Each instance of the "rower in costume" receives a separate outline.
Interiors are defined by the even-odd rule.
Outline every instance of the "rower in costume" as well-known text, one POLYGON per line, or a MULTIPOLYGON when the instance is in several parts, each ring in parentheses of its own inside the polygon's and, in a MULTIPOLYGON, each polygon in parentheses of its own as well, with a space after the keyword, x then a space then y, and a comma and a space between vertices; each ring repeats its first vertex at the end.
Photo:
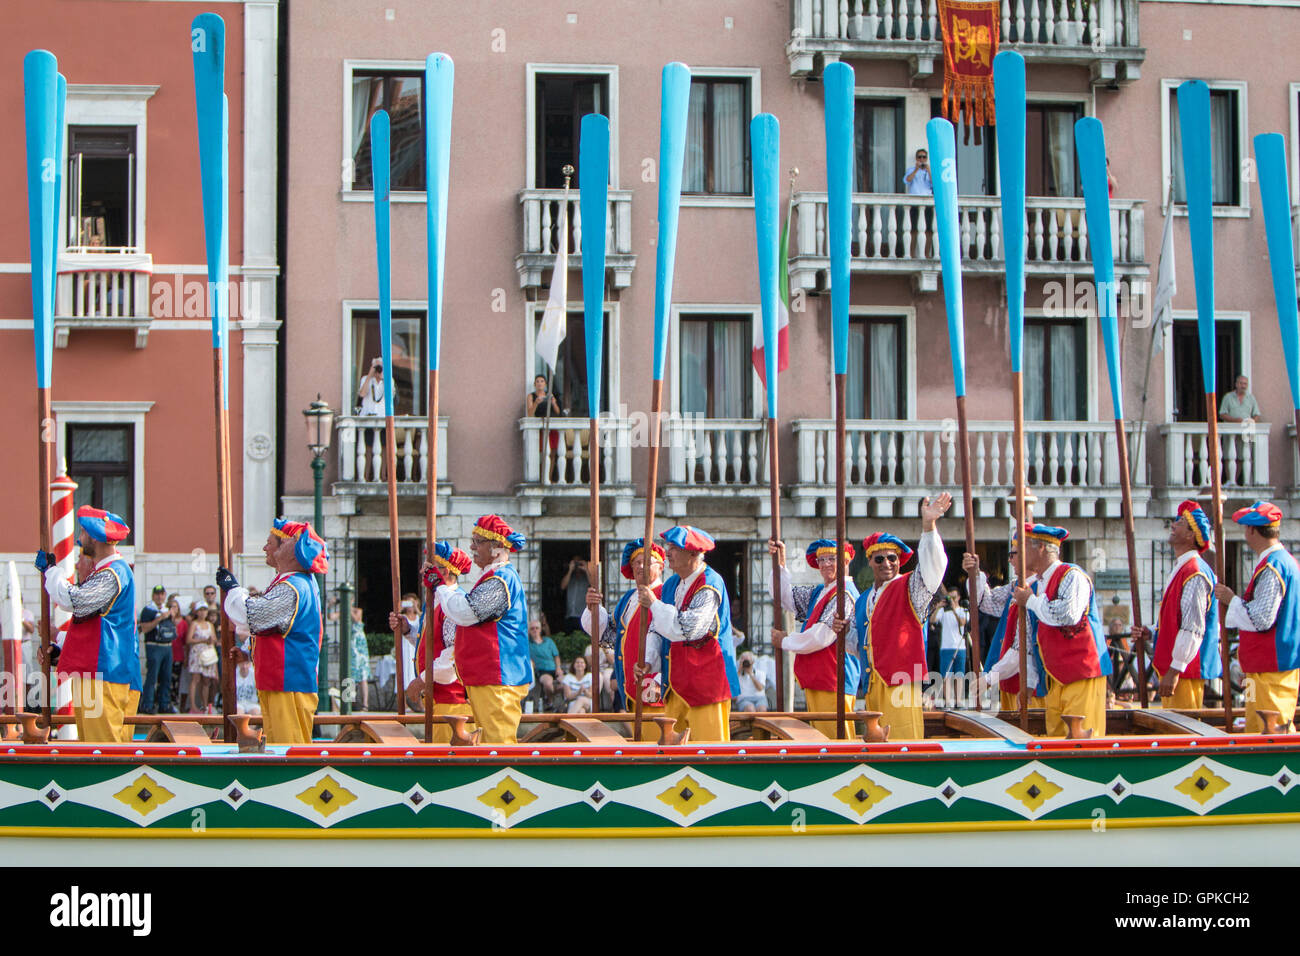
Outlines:
POLYGON ((37 552, 36 566, 44 575, 45 588, 52 602, 73 614, 58 659, 58 674, 69 675, 73 712, 80 741, 98 743, 129 742, 132 733, 124 726, 124 717, 134 713, 142 684, 135 616, 133 571, 115 546, 130 534, 130 529, 118 515, 84 505, 76 511, 82 553, 93 561, 93 569, 80 584, 71 584, 48 552, 37 552))
MULTIPOLYGON (((463 550, 453 548, 448 541, 439 541, 435 546, 433 556, 420 570, 428 598, 416 624, 419 635, 414 657, 414 674, 406 689, 408 699, 415 703, 423 699, 426 707, 431 690, 433 715, 472 715, 465 687, 457 674, 454 659, 457 626, 447 617, 437 599, 437 588, 444 584, 455 585, 460 575, 468 573, 472 566, 472 560, 463 550), (427 681, 425 673, 425 643, 432 635, 433 681, 427 681)), ((446 744, 452 741, 451 727, 445 723, 434 723, 430 743, 446 744)), ((390 611, 389 625, 393 630, 401 626, 403 635, 411 626, 405 615, 390 611)))
POLYGON ((480 571, 465 590, 459 583, 439 585, 434 598, 446 617, 457 626, 453 657, 476 723, 482 731, 482 744, 516 743, 523 699, 531 686, 532 673, 527 630, 527 602, 519 575, 509 561, 509 555, 522 549, 526 539, 497 515, 485 515, 477 520, 471 532, 470 552, 480 571))
POLYGON ((267 564, 276 570, 276 576, 262 594, 252 597, 227 569, 219 568, 215 580, 222 593, 224 611, 234 625, 247 627, 253 636, 254 674, 267 744, 307 744, 313 739, 313 716, 317 709, 318 670, 323 629, 322 601, 315 575, 328 572, 329 558, 326 545, 309 523, 277 518, 263 548, 267 564))
MULTIPOLYGON (((978 574, 979 609, 981 613, 998 618, 998 626, 989 645, 984 664, 986 679, 1000 690, 1000 710, 1005 711, 1019 710, 1020 679, 1019 674, 1019 608, 1013 600, 1014 581, 991 589, 987 584, 987 576, 979 570, 978 555, 965 553, 963 557, 963 567, 968 574, 978 574)), ((1045 708, 1045 687, 1035 654, 1031 653, 1027 655, 1031 694, 1027 707, 1033 709, 1045 708)), ((1014 574, 1019 545, 1017 535, 1007 557, 1014 574)), ((1038 579, 1031 574, 1026 577, 1031 587, 1038 579)))
POLYGON ((922 533, 916 551, 917 563, 915 570, 900 575, 900 569, 914 554, 896 535, 877 532, 863 540, 863 549, 875 579, 872 588, 855 603, 855 625, 870 673, 865 709, 882 713, 881 725, 889 727, 890 740, 911 740, 924 738, 921 682, 926 670, 925 623, 931 602, 942 585, 948 561, 935 523, 951 507, 951 496, 944 492, 932 501, 927 497, 921 504, 922 533))
POLYGON ((648 586, 637 586, 638 602, 652 614, 652 632, 660 640, 648 642, 648 665, 633 668, 638 681, 662 668, 667 681, 666 715, 676 718, 675 731, 679 733, 689 729, 692 743, 728 742, 730 702, 740 691, 731 630, 729 597, 721 576, 704 562, 704 554, 716 547, 713 537, 692 526, 677 526, 663 533, 668 564, 673 573, 665 582, 658 598, 648 586), (666 644, 666 661, 661 652, 666 644))
POLYGON ((1204 680, 1219 677, 1222 673, 1219 647, 1218 606, 1212 595, 1217 579, 1213 570, 1202 556, 1211 543, 1211 527, 1209 518, 1196 502, 1188 500, 1180 504, 1170 527, 1169 542, 1177 558, 1165 585, 1155 630, 1134 625, 1131 632, 1134 639, 1155 640, 1153 664, 1160 677, 1159 691, 1163 708, 1199 709, 1203 706, 1204 680))
MULTIPOLYGON (((838 667, 837 632, 835 628, 837 600, 837 543, 829 539, 819 539, 809 544, 805 554, 807 564, 820 572, 822 584, 794 586, 785 559, 785 544, 779 541, 769 541, 769 551, 778 558, 782 609, 793 612, 802 625, 799 632, 790 635, 775 627, 772 632, 774 646, 795 655, 793 665, 794 675, 805 695, 807 710, 813 712, 833 712, 837 711, 836 682, 838 667)), ((846 635, 844 682, 841 689, 846 713, 852 713, 861 673, 856 631, 846 635)), ((844 620, 852 620, 854 604, 859 596, 854 583, 846 577, 844 620)), ((831 739, 837 738, 836 721, 813 721, 813 726, 831 739)), ((852 545, 845 543, 845 563, 856 555, 852 545)), ((845 720, 844 740, 855 737, 850 722, 845 720)), ((769 594, 772 580, 768 576, 769 594)))
POLYGON ((1264 725, 1258 710, 1276 711, 1283 730, 1293 723, 1300 680, 1300 568, 1278 540, 1282 511, 1272 503, 1259 501, 1234 513, 1233 520, 1243 527, 1246 541, 1259 559, 1246 591, 1240 598, 1222 582, 1215 587, 1215 596, 1227 605, 1225 625, 1239 630, 1238 661, 1246 681, 1246 732, 1264 732, 1264 725))
MULTIPOLYGON (((614 648, 617 691, 629 711, 635 710, 634 688, 638 685, 633 672, 641 659, 640 644, 643 610, 635 598, 637 592, 635 586, 626 591, 617 603, 612 616, 600 606, 600 643, 614 648)), ((652 742, 658 741, 658 727, 651 718, 665 714, 661 674, 657 671, 647 674, 641 682, 643 721, 639 741, 652 742)), ((644 538, 637 538, 627 543, 623 551, 620 570, 625 579, 640 582, 645 558, 644 538)), ((650 589, 657 598, 661 596, 665 551, 659 544, 652 544, 650 562, 650 589)), ((602 601, 599 590, 588 589, 588 607, 581 616, 583 630, 591 634, 590 605, 602 601)))
POLYGON ((1023 613, 1029 612, 1031 652, 1036 650, 1046 675, 1046 735, 1065 737, 1067 728, 1061 714, 1083 715, 1083 730, 1091 729, 1094 736, 1105 736, 1107 679, 1112 670, 1092 581, 1081 568, 1060 561, 1060 545, 1069 535, 1063 528, 1037 524, 1024 529, 1027 570, 1039 578, 1032 586, 1016 586, 1013 597, 1023 613))

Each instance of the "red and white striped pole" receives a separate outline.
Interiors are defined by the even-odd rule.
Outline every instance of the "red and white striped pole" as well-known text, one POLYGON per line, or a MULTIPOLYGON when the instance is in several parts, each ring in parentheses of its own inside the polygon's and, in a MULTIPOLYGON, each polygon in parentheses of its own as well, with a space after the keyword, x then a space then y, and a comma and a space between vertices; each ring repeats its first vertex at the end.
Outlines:
MULTIPOLYGON (((66 464, 50 484, 51 500, 53 551, 57 565, 68 579, 74 578, 76 563, 75 545, 76 541, 74 506, 74 493, 78 485, 66 475, 66 464)), ((51 604, 53 632, 51 643, 62 646, 72 617, 71 612, 51 604)), ((55 713, 72 715, 70 680, 64 675, 58 675, 54 704, 55 713)), ((69 723, 58 728, 57 737, 61 740, 76 740, 77 736, 75 724, 69 723)))

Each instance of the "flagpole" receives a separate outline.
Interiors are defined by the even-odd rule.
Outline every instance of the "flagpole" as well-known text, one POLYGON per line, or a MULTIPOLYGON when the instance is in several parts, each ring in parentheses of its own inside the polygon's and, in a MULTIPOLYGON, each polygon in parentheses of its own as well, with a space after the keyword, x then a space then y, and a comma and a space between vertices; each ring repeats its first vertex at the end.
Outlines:
MULTIPOLYGON (((581 218, 584 226, 581 247, 584 323, 589 421, 588 444, 588 465, 590 481, 590 508, 588 581, 590 593, 602 594, 600 531, 600 481, 601 455, 598 422, 601 400, 603 363, 606 230, 608 215, 609 151, 609 122, 607 117, 595 113, 582 116, 579 149, 579 198, 581 218)), ((593 713, 600 710, 600 617, 601 601, 597 598, 588 602, 591 645, 591 663, 588 670, 593 713)), ((573 170, 565 166, 566 187, 573 170)), ((650 551, 647 546, 643 563, 649 564, 650 551)))
MULTIPOLYGON (((664 66, 661 76, 661 114, 658 207, 658 237, 656 253, 654 332, 650 422, 648 431, 650 444, 647 476, 644 533, 645 557, 642 564, 641 586, 649 588, 658 474, 664 367, 666 359, 680 203, 685 153, 691 72, 685 64, 674 62, 664 66)), ((640 613, 639 670, 646 664, 650 614, 640 613)), ((638 677, 634 703, 634 739, 640 740, 642 720, 642 684, 638 677)))
MULTIPOLYGON (((431 53, 426 57, 425 81, 429 118, 425 136, 426 168, 429 184, 426 207, 427 261, 429 324, 427 353, 428 391, 426 438, 428 469, 426 475, 426 557, 432 561, 437 541, 437 502, 439 463, 438 446, 439 424, 439 369, 449 184, 450 141, 454 85, 454 62, 444 53, 431 53)), ((425 638, 423 666, 426 681, 425 712, 425 743, 431 742, 433 734, 433 639, 425 638)), ((432 599, 426 597, 426 634, 435 615, 432 599)))

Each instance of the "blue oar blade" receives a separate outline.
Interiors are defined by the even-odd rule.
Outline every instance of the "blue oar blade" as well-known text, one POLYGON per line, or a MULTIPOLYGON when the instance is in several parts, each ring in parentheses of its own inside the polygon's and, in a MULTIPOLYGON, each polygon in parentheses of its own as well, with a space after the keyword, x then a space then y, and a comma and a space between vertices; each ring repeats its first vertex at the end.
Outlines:
POLYGON ((1297 313, 1295 259, 1289 196, 1285 138, 1280 133, 1258 134, 1254 139, 1256 159, 1269 254, 1269 261, 1280 332, 1294 409, 1300 410, 1300 323, 1297 313))
POLYGON ((600 410, 603 362, 606 237, 608 213, 608 187, 610 163, 610 134, 608 117, 595 113, 582 116, 578 171, 581 219, 583 228, 581 245, 587 385, 589 416, 598 417, 600 410))
POLYGON ((64 75, 59 72, 56 79, 55 146, 56 151, 55 172, 55 187, 53 199, 54 215, 51 232, 53 273, 51 277, 51 298, 52 308, 57 309, 58 260, 61 248, 60 237, 60 220, 66 221, 66 217, 61 217, 62 202, 66 164, 66 135, 65 122, 67 83, 64 75))
POLYGON ((38 388, 50 388, 53 344, 53 293, 55 269, 54 259, 57 171, 56 121, 57 117, 57 61, 47 50, 33 50, 24 57, 23 72, 32 304, 36 377, 38 388))
POLYGON ((1211 128, 1209 88, 1202 80, 1182 82, 1177 90, 1181 143, 1191 245, 1204 390, 1207 395, 1216 391, 1215 295, 1212 202, 1211 128))
POLYGON ((428 198, 426 206, 428 301, 429 309, 427 359, 429 371, 439 368, 445 281, 446 236, 449 193, 450 150, 454 83, 454 63, 446 53, 434 53, 427 56, 425 69, 428 122, 426 130, 426 167, 428 198))
POLYGON ((847 369, 852 201, 851 197, 854 142, 854 76, 852 68, 842 61, 827 65, 823 74, 827 175, 828 188, 827 229, 830 247, 830 261, 833 368, 835 374, 845 374, 847 369))
POLYGON ((1013 51, 1003 51, 994 58, 995 109, 997 118, 996 129, 1006 274, 1009 340, 1012 372, 1019 373, 1022 367, 1025 290, 1026 173, 1026 86, 1024 57, 1013 51))
POLYGON ((939 173, 934 181, 935 227, 938 236, 955 392, 957 398, 966 395, 964 335, 964 311, 958 207, 955 133, 952 122, 937 116, 927 123, 927 139, 932 168, 939 173))
POLYGON ((386 111, 379 110, 372 116, 370 124, 370 137, 379 301, 379 313, 382 361, 384 368, 384 394, 385 416, 394 415, 394 369, 392 361, 392 344, 390 279, 391 275, 390 226, 390 121, 386 111))
MULTIPOLYGON (((194 72, 196 114, 199 150, 207 275, 209 284, 209 300, 215 304, 222 299, 227 275, 222 264, 228 262, 228 215, 227 108, 224 95, 224 79, 226 42, 224 21, 217 14, 205 13, 193 18, 190 35, 194 72)), ((214 349, 225 349, 225 331, 220 307, 212 309, 212 342, 214 349)))
POLYGON ((685 64, 674 62, 666 65, 662 70, 658 210, 658 238, 656 250, 654 351, 653 358, 653 380, 662 382, 666 357, 683 175, 691 78, 689 69, 685 64))
POLYGON ((1115 419, 1123 419, 1117 316, 1118 291, 1115 279, 1110 216, 1109 183, 1107 172, 1104 132, 1101 121, 1094 117, 1084 117, 1075 124, 1075 139, 1084 196, 1089 245, 1092 259, 1099 321, 1102 332, 1115 419))
POLYGON ((779 322, 780 292, 778 271, 780 234, 779 190, 780 158, 780 125, 775 115, 762 113, 752 119, 751 130, 755 200, 755 227, 760 297, 768 418, 777 418, 778 398, 779 322))

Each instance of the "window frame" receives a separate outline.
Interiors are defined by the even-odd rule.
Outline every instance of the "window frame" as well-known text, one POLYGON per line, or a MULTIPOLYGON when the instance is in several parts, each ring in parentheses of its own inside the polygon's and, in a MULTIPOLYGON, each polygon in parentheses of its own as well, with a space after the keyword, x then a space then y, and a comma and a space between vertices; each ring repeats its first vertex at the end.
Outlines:
MULTIPOLYGON (((341 121, 342 131, 342 152, 340 168, 340 198, 344 201, 374 203, 374 191, 353 189, 352 160, 353 156, 351 126, 352 83, 355 72, 386 72, 400 75, 408 73, 420 74, 422 85, 426 62, 420 60, 344 59, 343 64, 341 121)), ((390 190, 390 201, 396 203, 426 203, 428 171, 426 168, 426 190, 390 190)), ((424 92, 425 118, 427 123, 427 91, 424 92)))
MULTIPOLYGON (((1089 115, 1087 102, 1080 99, 1064 99, 1035 96, 1027 101, 1027 110, 1055 110, 1074 109, 1077 114, 1074 122, 1089 115)), ((1026 190, 1026 197, 1053 199, 1083 199, 1081 175, 1076 147, 1069 151, 1078 195, 1072 196, 1057 196, 1037 195, 1026 190)), ((1044 151, 1042 161, 1046 166, 1048 153, 1044 151)), ((1072 123, 1071 125, 1071 139, 1074 139, 1072 123)), ((1047 178, 1047 172, 1044 168, 1044 182, 1047 178)), ((995 167, 997 153, 994 149, 995 167)))
POLYGON ((1293 208, 1300 207, 1300 168, 1296 168, 1300 160, 1300 81, 1288 84, 1289 114, 1289 151, 1291 204, 1293 208))
MULTIPOLYGON (((1081 352, 1077 359, 1078 365, 1084 369, 1085 387, 1089 390, 1081 396, 1082 417, 1062 420, 1048 419, 1032 419, 1041 422, 1068 422, 1091 421, 1095 419, 1095 398, 1091 395, 1093 350, 1090 346, 1093 328, 1089 315, 1070 315, 1064 316, 1043 314, 1031 315, 1027 312, 1025 316, 1025 332, 1031 325, 1047 327, 1072 325, 1076 327, 1081 346, 1081 352)), ((1045 353, 1048 357, 1042 364, 1050 385, 1050 336, 1045 336, 1045 353)))
MULTIPOLYGON (((1239 323, 1238 339, 1240 344, 1242 370, 1254 381, 1251 348, 1251 313, 1247 310, 1233 310, 1215 309, 1215 323, 1230 321, 1239 323)), ((1173 326, 1171 320, 1162 330, 1164 386, 1164 424, 1174 424, 1173 410, 1175 402, 1173 347, 1173 326)), ((1172 309, 1170 315, 1172 321, 1196 321, 1198 316, 1196 310, 1172 309)), ((1221 401, 1223 395, 1215 395, 1221 401)))
MULTIPOLYGON (((70 158, 68 128, 76 126, 135 127, 135 135, 133 200, 135 205, 133 231, 136 240, 133 251, 144 253, 148 249, 146 232, 147 180, 147 103, 160 87, 156 85, 104 84, 68 84, 65 111, 65 127, 63 133, 63 155, 70 158)), ((58 228, 60 253, 68 249, 69 191, 66 187, 61 191, 58 228)))
POLYGON ((864 157, 857 149, 856 137, 859 113, 856 108, 864 102, 876 105, 893 104, 897 113, 898 125, 898 138, 895 160, 898 165, 898 182, 894 184, 894 189, 883 191, 855 190, 855 194, 874 195, 898 194, 898 189, 902 188, 902 177, 908 168, 907 117, 908 98, 896 91, 892 96, 877 91, 865 92, 859 87, 854 94, 854 130, 855 134, 854 177, 854 186, 860 185, 857 175, 864 164, 864 157))
MULTIPOLYGON (((850 331, 855 322, 862 324, 867 333, 864 339, 864 359, 870 354, 870 327, 875 324, 883 324, 887 320, 898 327, 900 336, 899 353, 903 360, 898 366, 905 377, 899 383, 897 398, 903 418, 897 419, 882 419, 871 416, 860 419, 850 419, 857 421, 873 421, 902 420, 908 416, 910 384, 910 369, 914 363, 909 348, 909 327, 908 316, 901 310, 891 312, 879 311, 865 312, 851 311, 849 317, 850 331)), ((864 392, 870 392, 870 364, 864 360, 863 368, 866 380, 863 384, 864 392)), ((848 378, 846 373, 846 392, 849 386, 848 378)))
POLYGON ((56 422, 57 456, 60 461, 68 461, 68 425, 111 425, 132 426, 133 456, 131 479, 132 493, 132 516, 125 516, 132 529, 132 544, 120 549, 132 561, 136 552, 145 552, 145 460, 146 456, 145 429, 145 417, 155 404, 151 401, 126 401, 120 402, 102 401, 54 401, 51 406, 56 422))
MULTIPOLYGON (((74 422, 69 425, 65 431, 69 451, 65 472, 75 480, 74 472, 83 476, 88 475, 94 480, 111 477, 126 477, 129 483, 133 478, 133 462, 135 458, 135 441, 134 426, 129 423, 96 423, 74 422), (127 439, 127 447, 126 460, 110 468, 95 464, 87 466, 79 466, 74 462, 71 452, 71 438, 76 430, 93 431, 118 431, 125 432, 127 439)), ((134 483, 128 485, 128 507, 125 511, 134 515, 134 483)), ((87 503, 96 508, 105 509, 106 504, 101 493, 99 502, 92 500, 87 503)), ((131 530, 134 537, 134 525, 131 530)))
MULTIPOLYGON (((762 112, 761 95, 761 69, 756 67, 692 67, 691 80, 724 80, 747 79, 749 83, 748 96, 750 109, 747 123, 752 123, 753 118, 762 112)), ((682 193, 680 201, 682 207, 754 208, 752 140, 749 144, 750 158, 749 192, 745 195, 734 194, 720 195, 682 193)), ((745 138, 749 139, 749 129, 747 125, 745 138)))
POLYGON ((619 68, 616 64, 562 63, 538 63, 530 62, 525 64, 525 177, 524 188, 528 190, 538 189, 536 178, 536 164, 537 77, 542 74, 605 76, 608 101, 608 116, 610 127, 609 162, 609 190, 618 190, 619 154, 619 68))
POLYGON ((761 310, 759 306, 733 303, 727 304, 705 303, 674 303, 671 310, 669 336, 670 345, 669 390, 669 407, 676 415, 684 414, 681 409, 681 319, 697 316, 732 316, 749 319, 751 324, 751 346, 749 406, 745 415, 738 419, 724 419, 728 421, 748 421, 756 417, 765 391, 752 362, 752 348, 761 344, 761 310))
MULTIPOLYGON (((1250 184, 1245 175, 1245 160, 1254 156, 1249 141, 1248 85, 1246 81, 1228 80, 1206 80, 1207 85, 1212 92, 1223 90, 1235 92, 1237 96, 1237 192, 1240 202, 1236 205, 1213 205, 1212 213, 1213 218, 1248 218, 1251 214, 1250 184)), ((1162 78, 1160 82, 1161 100, 1161 140, 1162 190, 1159 201, 1162 215, 1168 215, 1171 205, 1175 216, 1187 217, 1187 204, 1171 201, 1171 190, 1174 176, 1172 150, 1172 97, 1176 95, 1178 85, 1191 77, 1179 78, 1162 78)))
MULTIPOLYGON (((608 394, 606 402, 610 412, 600 414, 622 418, 626 417, 621 407, 621 380, 620 323, 620 302, 607 300, 604 305, 607 316, 605 335, 608 358, 608 394)), ((536 330, 546 306, 546 302, 526 302, 525 307, 525 330, 524 375, 521 395, 531 390, 535 373, 536 357, 536 330)), ((584 303, 580 300, 567 303, 567 312, 584 312, 584 303)), ((520 417, 524 417, 521 406, 520 417)))
MULTIPOLYGON (((337 417, 351 417, 356 415, 356 383, 352 382, 351 371, 354 357, 353 340, 354 335, 353 324, 355 312, 379 311, 379 299, 344 299, 341 304, 342 326, 340 400, 336 408, 340 409, 337 417)), ((425 316, 423 335, 427 337, 429 325, 428 300, 393 300, 391 304, 392 311, 423 311, 425 316)), ((427 410, 416 415, 427 415, 427 410)), ((426 360, 422 354, 421 366, 426 360)), ((428 346, 422 340, 422 348, 428 346)))
MULTIPOLYGON (((857 305, 849 308, 850 321, 856 317, 868 317, 877 316, 902 318, 905 341, 905 379, 903 392, 903 407, 905 420, 916 420, 916 371, 917 349, 906 347, 906 343, 916 343, 916 306, 857 305)), ((836 406, 834 382, 834 376, 828 375, 827 380, 830 415, 832 419, 836 416, 836 406)))

